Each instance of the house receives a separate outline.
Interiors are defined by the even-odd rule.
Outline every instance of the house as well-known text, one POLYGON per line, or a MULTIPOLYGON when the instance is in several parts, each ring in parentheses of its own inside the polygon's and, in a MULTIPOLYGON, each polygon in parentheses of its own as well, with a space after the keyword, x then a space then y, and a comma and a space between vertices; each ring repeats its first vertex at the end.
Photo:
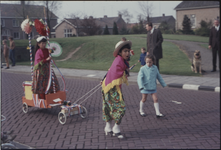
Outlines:
POLYGON ((176 20, 175 19, 172 15, 170 16, 165 16, 165 14, 162 14, 162 16, 156 17, 151 17, 149 18, 150 20, 151 23, 152 21, 153 27, 158 28, 161 23, 163 22, 167 22, 168 25, 170 29, 175 30, 175 24, 176 20))
MULTIPOLYGON (((25 5, 23 0, 22 2, 21 0, 21 4, 5 4, 1 3, 0 5, 1 15, 1 30, 2 28, 1 35, 1 39, 8 39, 8 37, 12 36, 15 40, 18 39, 27 39, 27 35, 23 32, 21 28, 21 24, 27 17, 28 16, 30 20, 41 19, 41 17, 44 21, 44 6, 40 5, 25 5)), ((52 13, 52 16, 50 21, 51 27, 50 31, 53 38, 55 33, 52 27, 56 25, 58 17, 52 13)), ((35 29, 36 28, 32 28, 31 36, 32 38, 36 35, 39 35, 35 29)))
POLYGON ((211 21, 209 20, 219 19, 220 17, 220 6, 219 1, 183 1, 174 8, 175 11, 176 9, 176 30, 181 29, 183 28, 182 23, 185 15, 186 15, 190 18, 191 22, 191 25, 193 30, 199 28, 200 26, 200 22, 203 20, 207 22, 211 21))
MULTIPOLYGON (((76 35, 78 36, 85 35, 87 34, 82 31, 81 21, 84 19, 75 18, 75 19, 68 18, 64 18, 61 22, 54 26, 53 29, 55 30, 56 38, 70 37, 71 36, 76 35)), ((89 19, 94 19, 96 24, 96 25, 100 26, 102 30, 101 33, 102 35, 107 24, 109 31, 110 34, 113 34, 113 26, 114 22, 116 22, 118 29, 119 32, 123 27, 126 27, 126 23, 125 22, 120 15, 117 17, 107 17, 107 15, 106 15, 102 18, 94 18, 91 16, 90 15, 89 19)))
MULTIPOLYGON (((170 29, 174 30, 175 28, 175 22, 176 22, 174 17, 172 16, 165 16, 165 14, 162 14, 162 16, 155 17, 151 17, 149 18, 149 22, 152 22, 154 28, 158 28, 161 23, 163 22, 167 22, 167 25, 168 23, 170 29)), ((131 23, 127 25, 127 28, 130 29, 134 26, 139 24, 137 23, 131 23)), ((143 25, 144 27, 144 29, 147 23, 147 21, 144 21, 143 25)))
POLYGON ((118 17, 107 17, 107 15, 103 15, 105 16, 102 18, 96 18, 96 24, 102 27, 103 30, 102 35, 107 24, 109 32, 111 34, 113 34, 113 26, 114 22, 116 22, 118 30, 118 32, 120 32, 122 28, 126 28, 126 24, 122 17, 123 16, 119 14, 118 17))

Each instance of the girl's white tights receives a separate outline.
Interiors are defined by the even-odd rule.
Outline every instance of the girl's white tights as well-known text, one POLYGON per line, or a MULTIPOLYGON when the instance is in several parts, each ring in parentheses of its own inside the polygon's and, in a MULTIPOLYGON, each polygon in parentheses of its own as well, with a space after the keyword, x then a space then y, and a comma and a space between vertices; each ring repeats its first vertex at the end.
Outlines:
POLYGON ((111 121, 107 122, 106 121, 106 125, 104 130, 107 132, 108 132, 112 131, 111 126, 111 121))
POLYGON ((159 107, 159 103, 154 103, 155 111, 156 111, 156 115, 160 115, 159 107))
POLYGON ((113 128, 113 132, 116 133, 120 133, 120 126, 115 123, 114 127, 113 128))
POLYGON ((140 113, 141 115, 144 114, 143 108, 144 106, 144 104, 141 99, 140 104, 140 113))

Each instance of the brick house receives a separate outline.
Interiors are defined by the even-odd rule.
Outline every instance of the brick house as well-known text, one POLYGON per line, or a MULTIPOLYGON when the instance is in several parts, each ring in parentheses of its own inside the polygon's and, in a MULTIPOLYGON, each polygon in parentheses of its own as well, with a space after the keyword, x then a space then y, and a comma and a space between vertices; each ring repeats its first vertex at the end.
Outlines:
POLYGON ((191 22, 191 25, 193 30, 199 28, 201 20, 208 22, 211 20, 218 18, 219 20, 220 16, 220 6, 219 1, 183 1, 174 8, 175 11, 176 9, 176 30, 181 29, 183 28, 182 24, 184 16, 185 15, 186 15, 190 18, 191 22))
MULTIPOLYGON (((23 15, 23 10, 26 17, 25 18, 26 20, 27 14, 31 20, 40 19, 42 18, 44 21, 44 6, 40 5, 26 5, 25 6, 24 1, 22 1, 21 4, 0 4, 1 14, 1 39, 8 39, 8 37, 12 36, 15 40, 18 39, 25 39, 28 37, 27 36, 21 29, 21 24, 24 19, 23 15), (25 9, 22 8, 24 7, 25 9)), ((58 17, 56 16, 52 13, 52 16, 50 21, 51 27, 50 31, 52 36, 53 38, 55 33, 52 27, 56 25, 58 17)), ((39 35, 35 29, 36 28, 32 28, 31 36, 32 38, 36 35, 39 35)))
MULTIPOLYGON (((79 36, 84 35, 86 35, 86 33, 82 32, 81 28, 82 29, 83 28, 81 25, 81 21, 84 19, 75 18, 77 19, 64 18, 61 22, 54 26, 53 29, 55 30, 56 38, 70 37, 71 36, 74 34, 75 35, 77 35, 77 30, 79 30, 79 36)), ((107 17, 106 15, 102 18, 94 18, 91 16, 88 18, 95 19, 95 23, 101 27, 101 33, 102 35, 107 24, 109 31, 109 33, 112 34, 113 32, 113 26, 114 22, 116 22, 118 29, 119 32, 123 27, 126 27, 126 23, 125 22, 120 15, 117 17, 107 17)))

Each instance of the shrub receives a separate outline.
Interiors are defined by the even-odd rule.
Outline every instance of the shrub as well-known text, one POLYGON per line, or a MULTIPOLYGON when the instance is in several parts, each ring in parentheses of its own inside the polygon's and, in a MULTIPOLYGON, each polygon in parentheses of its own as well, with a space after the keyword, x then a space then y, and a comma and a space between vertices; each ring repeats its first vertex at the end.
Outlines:
POLYGON ((208 37, 210 33, 210 29, 212 26, 212 21, 211 20, 208 22, 207 22, 203 20, 202 19, 200 23, 201 27, 195 30, 195 34, 198 35, 203 36, 207 36, 208 37))

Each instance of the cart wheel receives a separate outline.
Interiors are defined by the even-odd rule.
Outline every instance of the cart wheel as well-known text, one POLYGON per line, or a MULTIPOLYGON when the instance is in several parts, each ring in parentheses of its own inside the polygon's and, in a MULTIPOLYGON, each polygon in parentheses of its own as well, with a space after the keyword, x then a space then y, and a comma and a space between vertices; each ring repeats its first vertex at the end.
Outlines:
POLYGON ((84 106, 80 106, 82 107, 82 113, 81 111, 80 115, 82 118, 86 118, 87 116, 87 110, 84 106))
POLYGON ((65 124, 66 122, 66 116, 63 112, 59 112, 58 117, 58 119, 61 124, 65 124))
POLYGON ((28 111, 28 106, 24 101, 22 109, 24 113, 27 113, 28 111))

